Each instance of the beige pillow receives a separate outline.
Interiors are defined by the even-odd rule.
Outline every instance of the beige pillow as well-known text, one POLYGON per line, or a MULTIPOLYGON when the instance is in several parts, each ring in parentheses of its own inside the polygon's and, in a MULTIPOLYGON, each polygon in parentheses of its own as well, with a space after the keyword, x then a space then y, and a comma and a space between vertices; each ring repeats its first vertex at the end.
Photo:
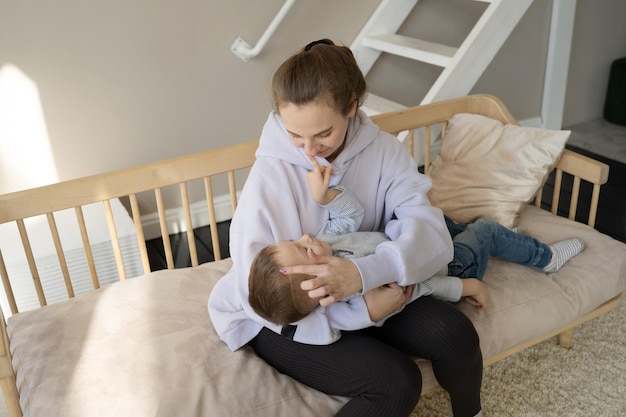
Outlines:
POLYGON ((505 125, 498 121, 481 115, 462 113, 453 116, 450 120, 438 154, 432 164, 429 174, 434 182, 429 197, 433 205, 442 209, 444 213, 456 221, 466 223, 482 218, 492 219, 508 227, 516 226, 521 211, 532 199, 558 160, 570 135, 570 131, 560 131, 517 126, 509 124, 505 125))

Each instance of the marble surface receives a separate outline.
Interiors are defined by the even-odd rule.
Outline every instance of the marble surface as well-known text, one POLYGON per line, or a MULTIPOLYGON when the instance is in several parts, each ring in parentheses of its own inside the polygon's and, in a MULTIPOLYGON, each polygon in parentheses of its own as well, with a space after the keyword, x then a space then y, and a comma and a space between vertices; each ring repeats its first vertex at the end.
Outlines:
POLYGON ((564 129, 573 131, 567 143, 613 160, 626 164, 626 127, 608 122, 602 118, 566 127, 564 129))

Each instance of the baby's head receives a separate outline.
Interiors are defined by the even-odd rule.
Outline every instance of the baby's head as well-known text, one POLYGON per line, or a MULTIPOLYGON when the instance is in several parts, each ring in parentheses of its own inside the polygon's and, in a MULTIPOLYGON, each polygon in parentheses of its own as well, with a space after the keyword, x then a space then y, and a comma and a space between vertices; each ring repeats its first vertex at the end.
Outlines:
POLYGON ((318 262, 318 257, 333 254, 329 244, 304 234, 298 241, 282 241, 264 248, 258 253, 252 263, 249 278, 249 303, 256 313, 267 320, 276 324, 285 325, 295 322, 303 318, 320 305, 318 300, 310 298, 307 292, 300 288, 300 283, 313 277, 305 274, 285 274, 280 272, 281 268, 287 266, 314 264, 318 262))

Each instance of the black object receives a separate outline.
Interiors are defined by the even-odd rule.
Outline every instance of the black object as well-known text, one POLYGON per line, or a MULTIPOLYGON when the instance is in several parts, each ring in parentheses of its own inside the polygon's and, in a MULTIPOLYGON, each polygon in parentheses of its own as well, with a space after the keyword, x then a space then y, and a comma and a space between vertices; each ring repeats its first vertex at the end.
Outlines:
POLYGON ((615 124, 626 126, 626 58, 622 58, 612 62, 604 109, 604 118, 608 121, 615 124))

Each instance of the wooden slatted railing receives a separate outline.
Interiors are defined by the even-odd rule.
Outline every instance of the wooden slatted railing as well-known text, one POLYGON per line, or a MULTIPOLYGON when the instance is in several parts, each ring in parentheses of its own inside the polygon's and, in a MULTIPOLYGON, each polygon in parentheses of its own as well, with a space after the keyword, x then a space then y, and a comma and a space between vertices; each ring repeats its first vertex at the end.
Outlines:
MULTIPOLYGON (((124 259, 111 203, 113 199, 128 198, 138 244, 143 271, 148 274, 151 268, 141 218, 139 193, 154 192, 168 269, 174 268, 174 258, 169 235, 166 202, 163 189, 175 185, 179 189, 191 262, 195 267, 199 262, 195 240, 188 184, 195 180, 203 181, 215 260, 223 259, 219 249, 219 239, 212 181, 219 177, 220 189, 226 189, 233 213, 237 206, 237 192, 236 171, 248 169, 254 161, 254 154, 258 143, 257 141, 170 160, 167 164, 157 163, 76 180, 59 183, 36 189, 0 196, 0 223, 15 223, 17 227, 39 305, 44 306, 48 302, 25 222, 27 218, 44 215, 47 220, 66 292, 69 299, 76 295, 62 242, 62 233, 57 226, 54 213, 73 208, 78 226, 93 289, 99 288, 100 284, 89 237, 87 221, 83 212, 83 206, 100 202, 104 208, 104 215, 113 252, 119 280, 125 280, 127 276, 124 259), (59 194, 67 197, 59 200, 59 194)), ((19 309, 5 262, 0 247, 0 274, 12 314, 18 313, 19 309)))
MULTIPOLYGON (((436 132, 440 132, 441 140, 445 140, 448 119, 453 115, 459 113, 477 113, 500 121, 505 124, 518 124, 498 98, 486 95, 476 95, 462 98, 405 109, 382 115, 372 116, 372 120, 379 125, 381 129, 397 136, 400 132, 409 131, 408 149, 412 156, 416 145, 414 136, 424 141, 424 172, 428 174, 431 163, 430 158, 431 144, 436 132)), ((594 226, 598 208, 600 187, 607 182, 609 169, 608 165, 566 149, 563 153, 555 168, 555 180, 553 196, 549 209, 554 215, 558 214, 560 196, 563 191, 562 182, 563 174, 571 175, 573 179, 569 209, 567 216, 570 220, 575 220, 579 201, 581 181, 585 181, 593 184, 587 223, 590 227, 594 226)), ((537 207, 541 207, 543 190, 539 190, 535 198, 534 202, 537 207)))
MULTIPOLYGON (((258 143, 257 141, 170 160, 165 164, 156 163, 39 188, 0 196, 0 224, 14 222, 17 226, 35 291, 40 305, 46 305, 47 301, 24 220, 31 217, 43 215, 47 218, 68 297, 74 297, 74 290, 54 215, 58 211, 73 209, 79 227, 86 260, 94 290, 100 286, 82 207, 97 202, 103 204, 119 280, 126 279, 126 271, 111 205, 113 199, 128 198, 135 228, 143 271, 150 272, 150 264, 141 219, 142 215, 138 193, 154 192, 167 267, 174 268, 174 258, 170 241, 163 188, 172 186, 178 187, 184 214, 185 227, 192 266, 199 263, 192 221, 188 184, 192 181, 203 181, 215 261, 221 259, 214 195, 214 180, 221 179, 221 188, 228 190, 232 212, 237 208, 237 188, 235 172, 250 167, 254 161, 254 154, 258 143)), ((410 151, 415 147, 414 137, 424 138, 426 151, 425 167, 427 173, 430 166, 430 144, 434 136, 440 134, 445 139, 448 118, 460 112, 478 113, 508 123, 517 123, 499 100, 488 96, 472 96, 471 100, 466 98, 401 110, 382 116, 374 116, 373 120, 384 130, 394 133, 409 131, 410 151), (419 135, 412 135, 418 129, 424 129, 419 135)), ((563 173, 574 177, 568 217, 573 220, 577 212, 581 181, 593 183, 588 225, 594 226, 597 209, 600 185, 606 183, 608 176, 608 166, 578 154, 566 150, 556 167, 555 186, 551 210, 557 213, 563 173)), ((13 315, 19 312, 0 247, 0 274, 13 315)), ((541 192, 534 203, 541 205, 541 192)))

